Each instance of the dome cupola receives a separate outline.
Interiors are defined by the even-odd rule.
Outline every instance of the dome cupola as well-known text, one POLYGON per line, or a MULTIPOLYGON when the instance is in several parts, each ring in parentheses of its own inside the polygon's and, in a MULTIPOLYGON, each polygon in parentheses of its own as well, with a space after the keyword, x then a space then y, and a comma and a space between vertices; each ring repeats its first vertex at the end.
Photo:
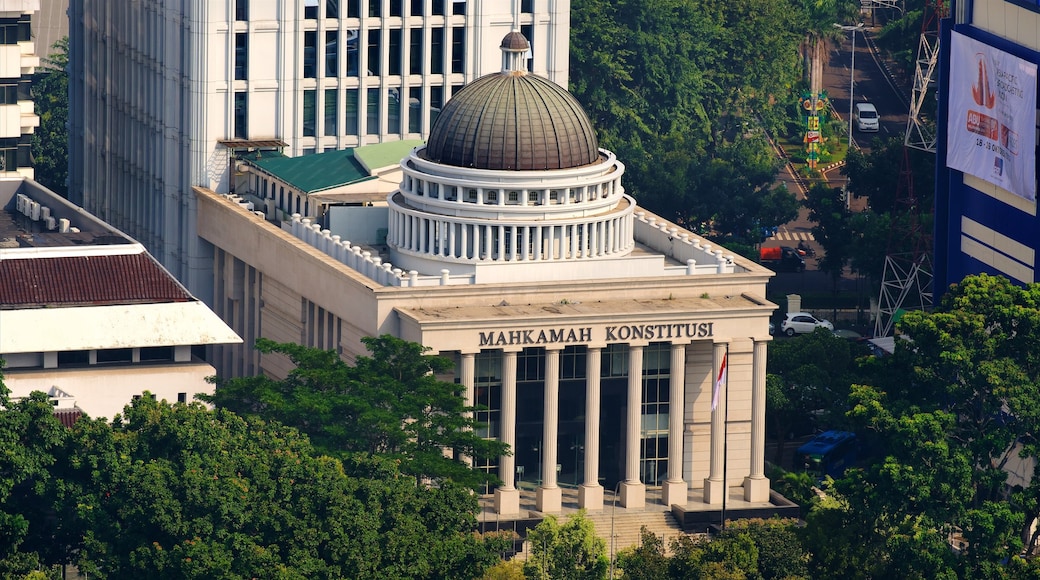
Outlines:
POLYGON ((505 36, 500 45, 503 55, 503 68, 501 72, 484 76, 469 84, 454 95, 444 107, 431 130, 423 155, 427 160, 447 165, 477 169, 534 171, 576 168, 596 162, 599 158, 598 142, 593 128, 581 105, 564 89, 550 80, 526 72, 526 54, 531 45, 521 33, 514 31, 505 36))

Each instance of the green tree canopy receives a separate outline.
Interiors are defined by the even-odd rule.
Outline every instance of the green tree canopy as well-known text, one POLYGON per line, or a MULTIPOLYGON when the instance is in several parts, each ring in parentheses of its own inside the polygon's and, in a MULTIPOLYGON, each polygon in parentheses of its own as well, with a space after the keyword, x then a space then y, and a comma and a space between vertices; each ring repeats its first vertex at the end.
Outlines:
POLYGON ((36 181, 58 194, 67 197, 68 134, 67 129, 69 103, 68 96, 68 37, 62 37, 51 48, 51 54, 42 59, 42 66, 38 67, 33 77, 31 93, 40 119, 40 125, 34 132, 32 138, 32 147, 36 181))
POLYGON ((296 366, 284 381, 263 376, 218 380, 215 395, 202 397, 220 408, 293 426, 309 436, 314 445, 324 452, 342 457, 355 454, 382 457, 399 463, 402 473, 436 481, 452 481, 473 488, 498 482, 493 474, 473 469, 463 461, 463 456, 474 458, 493 458, 508 452, 506 444, 480 437, 476 430, 479 425, 469 416, 474 408, 465 406, 461 385, 439 379, 437 375, 453 369, 455 363, 445 358, 426 354, 427 348, 386 335, 361 339, 372 353, 371 357, 359 356, 352 367, 333 352, 292 344, 278 344, 262 338, 256 342, 260 352, 285 354, 296 366), (444 449, 455 451, 452 457, 445 456, 444 449))

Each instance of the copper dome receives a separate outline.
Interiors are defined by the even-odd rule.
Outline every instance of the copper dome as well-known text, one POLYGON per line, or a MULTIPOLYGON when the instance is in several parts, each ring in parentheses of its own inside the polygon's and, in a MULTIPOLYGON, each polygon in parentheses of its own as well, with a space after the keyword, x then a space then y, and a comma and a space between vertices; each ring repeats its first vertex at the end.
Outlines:
MULTIPOLYGON (((548 170, 574 168, 595 162, 599 158, 597 138, 590 121, 579 103, 566 90, 547 79, 518 70, 510 70, 508 63, 502 72, 484 76, 464 87, 446 104, 432 129, 422 156, 432 161, 453 166, 498 170, 548 170)), ((527 51, 526 39, 514 31, 504 39, 501 46, 504 52, 527 51)))

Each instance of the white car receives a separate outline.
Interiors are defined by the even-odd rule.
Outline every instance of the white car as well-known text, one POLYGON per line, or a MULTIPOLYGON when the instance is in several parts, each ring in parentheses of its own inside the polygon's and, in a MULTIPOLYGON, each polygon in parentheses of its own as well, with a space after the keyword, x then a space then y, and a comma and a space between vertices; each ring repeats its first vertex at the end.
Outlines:
POLYGON ((818 319, 806 312, 795 312, 787 314, 781 325, 781 331, 786 335, 790 337, 796 334, 810 333, 819 328, 824 328, 833 331, 833 325, 830 321, 818 319))
POLYGON ((874 105, 870 103, 863 102, 855 104, 854 111, 854 117, 857 129, 862 132, 875 132, 879 131, 879 115, 874 105))

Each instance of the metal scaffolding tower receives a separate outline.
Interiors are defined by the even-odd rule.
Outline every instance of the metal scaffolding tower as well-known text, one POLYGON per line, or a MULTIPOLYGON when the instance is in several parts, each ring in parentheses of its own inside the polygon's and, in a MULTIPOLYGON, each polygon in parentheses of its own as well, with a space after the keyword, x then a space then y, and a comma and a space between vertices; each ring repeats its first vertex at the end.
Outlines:
POLYGON ((906 132, 904 142, 903 160, 896 195, 896 206, 886 255, 874 333, 875 337, 891 336, 896 322, 903 311, 914 309, 927 310, 932 306, 933 291, 932 246, 932 234, 923 230, 920 217, 920 205, 914 188, 910 148, 934 154, 936 145, 936 121, 924 111, 928 96, 934 96, 934 79, 939 54, 939 20, 947 15, 944 0, 929 0, 925 5, 906 132))

